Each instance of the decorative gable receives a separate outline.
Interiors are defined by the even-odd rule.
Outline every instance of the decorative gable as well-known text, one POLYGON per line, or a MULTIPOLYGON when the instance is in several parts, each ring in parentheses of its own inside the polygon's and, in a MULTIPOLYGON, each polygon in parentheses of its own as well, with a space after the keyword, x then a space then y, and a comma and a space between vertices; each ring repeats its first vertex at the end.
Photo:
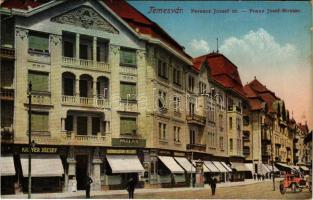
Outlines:
POLYGON ((115 34, 119 33, 117 29, 112 26, 109 22, 99 15, 96 11, 91 8, 87 6, 81 6, 61 15, 52 18, 51 21, 63 24, 67 24, 71 25, 78 26, 88 29, 93 29, 111 33, 115 34))

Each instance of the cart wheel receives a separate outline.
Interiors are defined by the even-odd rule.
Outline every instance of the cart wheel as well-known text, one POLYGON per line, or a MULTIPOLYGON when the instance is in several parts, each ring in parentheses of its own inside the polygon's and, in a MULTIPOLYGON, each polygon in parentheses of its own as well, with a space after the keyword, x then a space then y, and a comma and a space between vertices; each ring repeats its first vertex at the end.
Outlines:
POLYGON ((297 188, 296 184, 293 183, 291 186, 292 193, 293 191, 295 193, 297 188))
POLYGON ((285 195, 286 189, 283 184, 282 182, 280 185, 280 192, 283 196, 284 193, 285 195))

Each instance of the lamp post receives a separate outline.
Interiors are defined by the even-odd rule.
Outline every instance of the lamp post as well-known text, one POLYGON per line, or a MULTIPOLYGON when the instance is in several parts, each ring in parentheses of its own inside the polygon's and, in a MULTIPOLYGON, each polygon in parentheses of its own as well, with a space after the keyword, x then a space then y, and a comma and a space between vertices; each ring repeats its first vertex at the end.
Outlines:
POLYGON ((193 181, 192 168, 193 155, 193 151, 191 149, 191 167, 190 180, 190 186, 192 189, 193 185, 193 181))
POLYGON ((28 140, 29 138, 28 145, 28 199, 31 199, 31 149, 32 145, 31 138, 31 107, 32 95, 31 97, 32 86, 31 82, 29 82, 28 89, 28 101, 29 99, 28 108, 28 123, 29 121, 28 127, 29 131, 28 140))

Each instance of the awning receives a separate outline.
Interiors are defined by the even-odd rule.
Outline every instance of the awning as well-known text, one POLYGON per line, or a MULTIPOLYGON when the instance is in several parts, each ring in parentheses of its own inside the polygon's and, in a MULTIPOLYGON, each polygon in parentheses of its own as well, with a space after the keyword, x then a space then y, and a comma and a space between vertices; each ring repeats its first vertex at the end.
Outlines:
POLYGON ((261 166, 263 167, 261 167, 263 175, 264 174, 272 172, 271 171, 266 165, 262 163, 261 166))
POLYGON ((293 168, 298 171, 300 170, 299 166, 290 166, 293 168))
POLYGON ((220 172, 216 166, 210 161, 204 161, 204 163, 211 172, 220 172))
POLYGON ((14 176, 16 174, 14 164, 13 156, 3 156, 5 157, 1 157, 1 176, 14 176))
POLYGON ((179 164, 183 169, 189 173, 195 173, 196 171, 195 167, 184 157, 174 157, 174 158, 179 164))
POLYGON ((277 165, 282 167, 287 168, 291 170, 293 169, 289 166, 283 163, 276 163, 277 165))
POLYGON ((250 170, 252 174, 254 174, 254 170, 253 163, 244 163, 245 166, 247 166, 245 167, 249 169, 249 172, 250 170))
MULTIPOLYGON (((208 167, 203 163, 203 171, 204 173, 211 172, 209 169, 210 168, 206 168, 208 167)), ((193 160, 192 162, 195 167, 196 165, 196 160, 193 160)))
POLYGON ((226 168, 224 167, 223 166, 220 162, 216 161, 212 161, 214 165, 218 168, 220 172, 228 172, 226 168))
POLYGON ((144 172, 144 168, 143 168, 141 163, 138 158, 137 155, 107 155, 106 157, 111 168, 112 169, 112 173, 139 173, 144 172))
POLYGON ((221 164, 229 171, 227 172, 232 172, 232 170, 225 162, 221 162, 221 164))
POLYGON ((239 163, 233 162, 230 164, 232 164, 231 168, 236 170, 237 171, 250 171, 245 165, 244 163, 239 163))
MULTIPOLYGON (((60 159, 59 155, 32 155, 31 164, 31 176, 34 177, 59 177, 63 175, 64 171, 61 159, 60 159)), ((26 156, 21 157, 22 172, 24 177, 28 177, 28 157, 26 156)))
MULTIPOLYGON (((265 164, 270 171, 272 172, 272 165, 266 164, 265 164)), ((278 168, 277 170, 277 167, 274 166, 274 172, 279 172, 278 168)))
POLYGON ((300 166, 301 169, 305 171, 310 171, 308 170, 310 169, 305 166, 300 166))
POLYGON ((173 173, 183 173, 185 172, 183 168, 179 166, 177 162, 175 161, 173 157, 165 156, 158 156, 158 157, 167 168, 173 173))

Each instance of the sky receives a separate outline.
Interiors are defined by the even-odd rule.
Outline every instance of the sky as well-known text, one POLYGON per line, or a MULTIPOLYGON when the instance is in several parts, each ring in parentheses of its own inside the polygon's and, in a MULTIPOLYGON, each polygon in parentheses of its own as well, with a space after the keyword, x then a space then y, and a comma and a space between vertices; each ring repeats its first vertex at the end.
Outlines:
POLYGON ((231 60, 238 68, 241 78, 243 84, 252 81, 255 77, 269 89, 273 91, 279 97, 285 101, 286 106, 297 122, 308 123, 310 129, 313 129, 313 85, 311 59, 311 42, 310 29, 312 22, 311 3, 304 1, 274 2, 252 1, 254 2, 242 1, 154 1, 138 1, 130 0, 129 3, 146 16, 153 21, 157 23, 171 36, 180 44, 185 47, 185 51, 192 56, 195 57, 217 50, 217 37, 219 42, 219 52, 223 54, 231 60), (160 9, 176 9, 177 13, 171 11, 171 13, 157 12, 160 9), (205 13, 199 13, 199 10, 205 10, 205 13), (153 12, 150 8, 157 9, 153 12), (214 13, 214 10, 219 12, 214 13))

